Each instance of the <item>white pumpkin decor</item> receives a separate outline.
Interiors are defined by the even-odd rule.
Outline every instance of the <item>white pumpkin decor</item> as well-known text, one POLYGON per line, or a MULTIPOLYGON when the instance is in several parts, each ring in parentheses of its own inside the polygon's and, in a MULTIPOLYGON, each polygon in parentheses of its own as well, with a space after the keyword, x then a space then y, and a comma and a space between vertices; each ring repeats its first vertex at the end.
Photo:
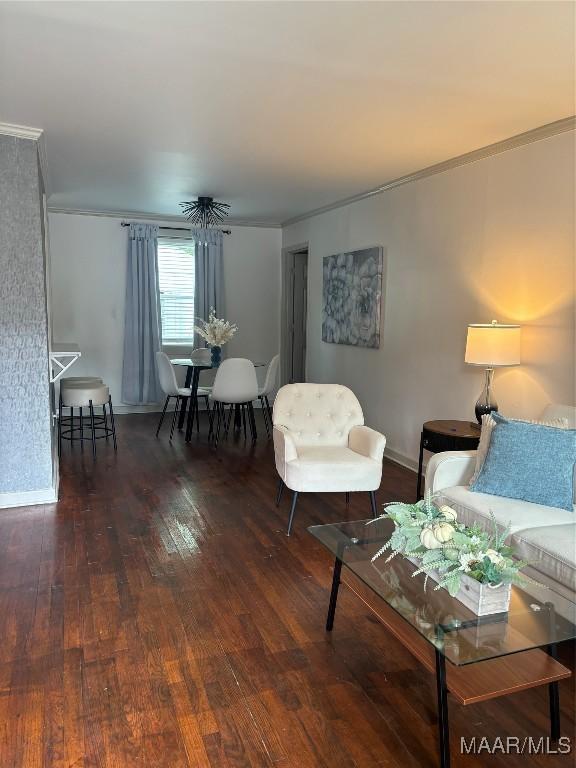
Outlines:
POLYGON ((420 541, 423 546, 427 549, 439 549, 442 547, 442 543, 435 535, 431 527, 426 527, 421 530, 420 536, 420 541))
POLYGON ((449 522, 455 522, 457 519, 457 514, 455 510, 451 507, 447 505, 444 505, 439 508, 445 520, 449 522))
POLYGON ((515 557, 505 542, 510 534, 510 526, 501 530, 491 514, 492 532, 485 531, 476 526, 469 527, 458 521, 456 511, 448 505, 435 505, 431 492, 427 492, 425 499, 413 504, 396 502, 386 505, 385 516, 393 521, 394 529, 390 537, 372 557, 372 562, 388 551, 387 563, 399 553, 416 565, 413 576, 425 574, 424 589, 429 578, 436 582, 435 590, 445 589, 478 616, 508 611, 512 584, 524 584, 528 580, 519 572, 528 563, 515 557))
POLYGON ((432 532, 435 537, 441 544, 441 545, 451 540, 453 536, 455 530, 453 526, 447 522, 440 522, 432 526, 432 532))

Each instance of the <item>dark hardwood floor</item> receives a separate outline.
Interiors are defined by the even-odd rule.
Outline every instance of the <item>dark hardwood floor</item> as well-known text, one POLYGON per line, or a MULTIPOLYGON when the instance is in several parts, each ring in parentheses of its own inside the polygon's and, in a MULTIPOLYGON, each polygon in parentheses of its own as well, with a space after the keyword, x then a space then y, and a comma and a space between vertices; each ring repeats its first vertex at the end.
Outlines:
MULTIPOLYGON (((54 505, 0 511, 0 768, 241 767, 420 768, 437 766, 435 679, 343 588, 332 637, 323 632, 333 560, 306 531, 308 524, 369 516, 368 494, 353 495, 348 509, 343 495, 302 496, 291 537, 285 536, 289 500, 287 493, 278 511, 274 505, 276 482, 272 449, 259 420, 260 439, 254 449, 242 441, 221 443, 217 454, 199 437, 187 446, 179 434, 170 445, 167 426, 155 440, 156 415, 118 416, 119 454, 100 441, 96 464, 89 449, 63 449, 60 503, 54 505)), ((548 735, 548 690, 541 688, 465 708, 450 700, 453 766, 569 766, 574 756, 460 755, 460 738, 548 735)), ((416 475, 387 461, 378 501, 415 498, 416 475)), ((574 683, 561 682, 562 733, 574 737, 574 683)), ((575 651, 571 645, 560 650, 564 659, 575 651)))

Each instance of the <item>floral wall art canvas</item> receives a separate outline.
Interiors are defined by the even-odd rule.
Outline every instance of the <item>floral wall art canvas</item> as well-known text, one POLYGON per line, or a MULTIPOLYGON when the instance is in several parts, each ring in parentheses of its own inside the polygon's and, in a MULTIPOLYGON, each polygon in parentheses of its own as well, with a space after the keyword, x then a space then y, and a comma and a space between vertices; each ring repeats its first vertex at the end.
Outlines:
POLYGON ((325 257, 323 261, 323 293, 322 340, 326 342, 376 348, 380 347, 380 320, 382 291, 383 253, 382 247, 373 247, 325 257))

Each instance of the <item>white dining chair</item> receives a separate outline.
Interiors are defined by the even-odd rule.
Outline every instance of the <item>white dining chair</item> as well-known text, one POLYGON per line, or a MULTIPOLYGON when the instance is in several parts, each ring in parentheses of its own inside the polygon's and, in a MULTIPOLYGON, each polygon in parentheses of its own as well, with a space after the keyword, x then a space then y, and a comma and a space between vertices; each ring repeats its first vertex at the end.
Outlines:
POLYGON ((156 355, 160 385, 166 397, 161 417, 156 432, 156 437, 158 437, 165 415, 169 402, 171 398, 176 398, 175 408, 172 420, 170 435, 170 441, 172 439, 177 416, 183 398, 191 398, 191 389, 188 387, 179 387, 174 368, 169 357, 163 351, 158 351, 156 355))
POLYGON ((254 365, 252 361, 242 358, 228 358, 222 362, 218 368, 212 389, 210 400, 213 404, 210 420, 210 432, 214 437, 214 442, 217 447, 221 428, 224 427, 225 434, 228 434, 233 411, 239 408, 244 426, 244 432, 246 436, 246 422, 248 418, 252 440, 256 441, 257 435, 253 406, 253 402, 258 396, 258 384, 254 365), (230 406, 229 412, 226 420, 225 407, 230 406))
POLYGON ((362 409, 358 400, 350 389, 342 385, 302 383, 282 386, 276 397, 273 412, 275 462, 279 477, 276 505, 280 503, 283 487, 288 487, 293 493, 288 523, 288 536, 291 530, 297 500, 300 492, 344 492, 348 502, 350 492, 368 491, 373 518, 377 515, 375 492, 380 486, 386 437, 378 432, 365 426, 362 409))
POLYGON ((279 366, 280 356, 276 354, 269 363, 265 379, 264 385, 259 388, 258 397, 261 403, 265 426, 268 437, 270 437, 270 432, 272 424, 272 409, 270 405, 268 396, 272 394, 276 386, 279 366))

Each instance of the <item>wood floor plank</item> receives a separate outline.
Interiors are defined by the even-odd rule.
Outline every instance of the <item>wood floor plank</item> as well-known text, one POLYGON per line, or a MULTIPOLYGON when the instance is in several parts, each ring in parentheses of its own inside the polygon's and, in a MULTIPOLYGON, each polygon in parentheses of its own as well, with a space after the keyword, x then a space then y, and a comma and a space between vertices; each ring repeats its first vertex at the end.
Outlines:
MULTIPOLYGON (((186 445, 178 433, 171 444, 165 430, 155 439, 156 414, 118 416, 118 454, 102 441, 95 463, 90 452, 64 446, 59 503, 0 512, 0 768, 353 768, 431 768, 437 764, 437 729, 434 679, 348 590, 342 590, 334 632, 327 636, 324 627, 333 561, 306 529, 310 524, 368 517, 367 494, 353 494, 348 506, 342 494, 302 495, 290 538, 285 536, 290 494, 275 508, 276 481, 272 447, 259 420, 259 440, 255 446, 235 437, 221 443, 217 453, 207 444, 205 415, 201 415, 203 432, 186 445)), ((466 707, 450 702, 453 763, 459 768, 480 764, 476 756, 459 754, 459 737, 545 736, 549 725, 546 689, 532 689, 507 698, 466 707)), ((416 476, 405 468, 386 462, 378 502, 415 498, 416 476)), ((561 680, 562 733, 574 737, 573 680, 561 680)), ((570 755, 531 756, 535 768, 563 768, 573 764, 570 755)), ((490 757, 492 767, 520 768, 527 764, 523 757, 490 757)), ((560 647, 561 661, 573 667, 574 643, 560 647)))

